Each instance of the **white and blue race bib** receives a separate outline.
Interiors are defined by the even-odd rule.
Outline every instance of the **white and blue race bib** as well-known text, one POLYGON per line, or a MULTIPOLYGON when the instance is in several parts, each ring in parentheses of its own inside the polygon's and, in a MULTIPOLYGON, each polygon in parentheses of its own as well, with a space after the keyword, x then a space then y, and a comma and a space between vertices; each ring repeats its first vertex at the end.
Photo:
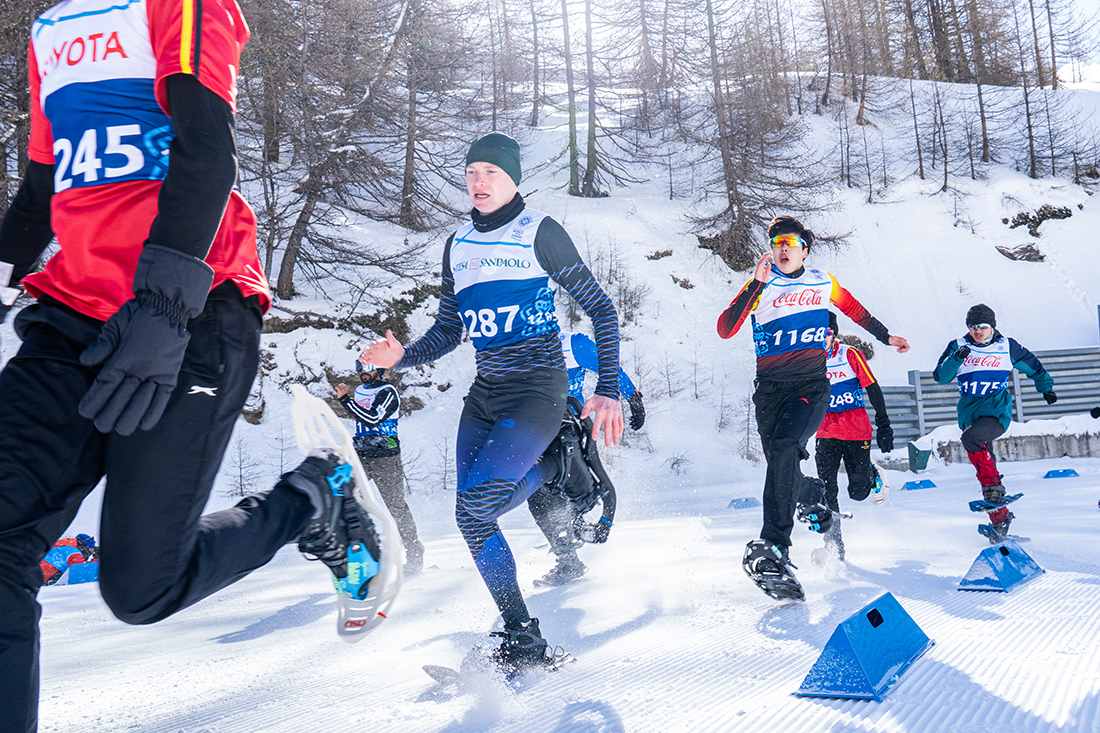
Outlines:
POLYGON ((132 180, 162 180, 167 173, 168 149, 174 135, 171 122, 158 105, 153 92, 157 69, 150 38, 145 0, 86 0, 58 4, 41 15, 32 26, 32 47, 41 77, 40 98, 43 111, 51 126, 55 164, 54 191, 132 180))
POLYGON ((557 333, 559 329, 555 314, 553 292, 549 286, 549 274, 539 263, 534 251, 535 235, 546 214, 525 208, 518 217, 504 226, 489 232, 478 232, 470 222, 456 231, 450 248, 450 264, 455 283, 455 295, 459 314, 477 350, 498 349, 530 338, 557 333))
POLYGON ((984 346, 971 345, 963 337, 956 340, 957 346, 968 346, 971 351, 957 372, 957 379, 960 395, 979 397, 990 395, 1007 388, 1013 366, 1010 354, 1010 344, 1008 339, 1002 336, 996 340, 984 346))
POLYGON ((827 375, 830 381, 830 399, 827 412, 843 412, 864 407, 864 391, 861 385, 857 374, 848 360, 848 346, 844 344, 838 344, 836 354, 827 360, 826 365, 827 375))
POLYGON ((826 272, 807 268, 799 278, 790 278, 772 274, 752 315, 754 348, 757 357, 768 357, 795 351, 815 348, 824 350, 826 332, 828 328, 828 308, 833 286, 831 277, 826 272))

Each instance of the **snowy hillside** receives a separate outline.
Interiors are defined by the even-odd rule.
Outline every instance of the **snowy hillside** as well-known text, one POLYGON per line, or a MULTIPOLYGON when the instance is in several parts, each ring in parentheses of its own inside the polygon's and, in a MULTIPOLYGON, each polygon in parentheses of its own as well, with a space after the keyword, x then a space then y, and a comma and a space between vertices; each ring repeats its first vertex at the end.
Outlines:
MULTIPOLYGON (((891 500, 879 507, 843 500, 848 563, 815 567, 809 557, 822 539, 797 526, 793 551, 808 602, 782 605, 764 597, 740 571, 741 549, 759 531, 760 509, 727 510, 731 498, 759 497, 765 467, 742 456, 755 361, 748 332, 721 341, 714 322, 750 274, 732 272, 686 233, 690 191, 670 201, 664 174, 603 199, 573 199, 561 192, 561 174, 547 168, 521 185, 529 204, 562 222, 596 272, 615 271, 613 286, 641 299, 623 330, 622 363, 646 395, 646 427, 602 454, 621 498, 609 544, 580 550, 590 570, 584 581, 561 589, 531 587, 553 562, 527 510, 514 511, 502 523, 519 563, 521 585, 549 641, 575 654, 577 663, 511 691, 490 680, 458 692, 439 689, 421 670, 422 664, 454 665, 500 621, 453 521, 453 477, 447 469, 462 399, 475 370, 469 343, 430 369, 405 375, 405 393, 427 404, 400 424, 413 510, 426 546, 426 572, 406 582, 390 620, 358 646, 346 646, 335 635, 335 604, 326 572, 288 547, 268 566, 193 608, 152 627, 130 628, 112 618, 92 585, 43 588, 41 730, 218 733, 265 731, 907 731, 1100 731, 1100 564, 1096 560, 1100 458, 1001 464, 1008 489, 1023 492, 1013 530, 1032 538, 1023 548, 1048 572, 1011 594, 957 592, 956 584, 986 543, 965 503, 978 495, 970 466, 938 466, 925 473, 937 489, 898 491, 912 475, 890 472, 891 500), (889 590, 936 644, 880 703, 791 697, 838 623, 889 590), (1080 478, 1041 479, 1048 469, 1070 467, 1080 478)), ((965 309, 980 301, 996 310, 999 329, 1034 350, 1098 344, 1100 263, 1093 253, 1100 208, 1084 189, 1061 180, 1032 180, 1008 167, 993 167, 987 180, 953 179, 954 192, 938 193, 939 181, 900 178, 879 203, 865 204, 866 192, 843 190, 840 208, 805 223, 816 230, 851 233, 847 249, 811 252, 809 264, 830 271, 880 320, 914 347, 904 356, 878 344, 870 366, 884 384, 904 383, 907 370, 931 369, 947 341, 962 334, 965 309), (1001 221, 1045 205, 1070 208, 1071 218, 1044 222, 1037 240, 1001 221), (994 248, 1032 242, 1047 256, 1044 262, 1010 261, 994 248)), ((347 375, 363 341, 344 331, 304 329, 262 337, 273 367, 263 389, 265 413, 259 426, 241 421, 226 464, 248 462, 259 490, 298 461, 282 379, 322 374, 325 367, 347 375)), ((526 161, 546 160, 561 146, 560 117, 524 142, 526 161)), ((97 534, 98 491, 85 504, 70 531, 97 534)), ((317 297, 283 303, 293 309, 334 312, 341 307, 317 297)), ((221 475, 209 508, 229 506, 229 470, 221 475)), ((363 238, 403 237, 397 229, 363 222, 363 238)), ((811 138, 827 146, 829 121, 812 120, 811 138)), ((415 335, 431 324, 431 303, 413 315, 415 335)), ((15 353, 10 322, 0 332, 3 359, 15 353)), ((1100 91, 1079 90, 1080 105, 1100 108, 1100 91)), ((330 392, 323 379, 308 386, 318 396, 330 392)), ((444 237, 437 237, 428 256, 437 261, 444 237)), ((864 335, 842 316, 841 331, 864 335)))

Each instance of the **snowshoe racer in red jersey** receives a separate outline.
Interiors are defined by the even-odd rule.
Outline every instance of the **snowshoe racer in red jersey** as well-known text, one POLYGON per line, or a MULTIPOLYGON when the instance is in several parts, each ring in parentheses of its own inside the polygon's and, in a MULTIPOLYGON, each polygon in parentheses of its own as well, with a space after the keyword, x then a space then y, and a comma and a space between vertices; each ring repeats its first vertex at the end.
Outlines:
POLYGON ((763 526, 759 539, 748 543, 743 561, 744 569, 765 592, 776 598, 803 598, 803 591, 790 568, 789 549, 797 504, 817 532, 827 532, 831 524, 831 511, 817 504, 824 500, 823 487, 814 487, 814 498, 799 499, 806 489, 799 463, 809 456, 804 446, 820 424, 828 406, 830 384, 826 374, 825 342, 830 304, 834 305, 881 341, 904 353, 910 348, 906 339, 893 335, 828 273, 802 265, 814 240, 813 232, 792 216, 776 216, 767 229, 773 248, 758 260, 754 275, 718 319, 718 334, 729 339, 751 315, 757 367, 754 396, 755 412, 767 467, 763 498, 763 526))
POLYGON ((65 0, 34 20, 28 57, 31 100, 30 164, 0 227, 0 287, 21 284, 38 301, 19 312, 14 324, 23 344, 0 374, 0 619, 0 731, 25 733, 37 729, 40 563, 76 515, 83 499, 106 477, 101 522, 100 591, 115 616, 130 624, 153 623, 197 602, 261 566, 290 540, 321 558, 337 576, 346 558, 351 511, 327 480, 342 469, 331 456, 310 457, 269 492, 248 497, 231 509, 201 516, 234 425, 256 376, 261 317, 271 301, 257 254, 254 215, 236 189, 235 100, 239 55, 250 34, 236 0, 65 0), (59 248, 40 272, 29 274, 54 235, 59 248))

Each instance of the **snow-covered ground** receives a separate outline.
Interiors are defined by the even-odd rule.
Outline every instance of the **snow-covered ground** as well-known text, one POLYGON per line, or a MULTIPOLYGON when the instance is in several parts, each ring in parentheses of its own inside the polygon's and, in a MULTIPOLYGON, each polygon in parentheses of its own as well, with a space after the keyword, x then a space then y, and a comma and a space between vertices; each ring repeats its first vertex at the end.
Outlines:
POLYGON ((799 525, 792 553, 808 597, 805 603, 777 603, 760 594, 739 569, 742 546, 759 530, 759 509, 726 510, 731 498, 759 495, 762 468, 743 472, 734 483, 663 486, 638 480, 632 471, 617 471, 622 509, 609 543, 580 551, 591 572, 580 582, 564 588, 535 589, 530 582, 552 566, 542 539, 522 511, 505 517, 504 528, 515 551, 524 590, 550 641, 571 651, 579 660, 558 672, 527 679, 517 692, 487 680, 461 692, 444 691, 420 670, 423 664, 457 665, 494 624, 496 613, 439 494, 412 498, 427 548, 427 571, 406 581, 391 618, 357 646, 348 646, 335 635, 335 603, 325 572, 288 547, 269 565, 195 607, 152 627, 127 627, 112 618, 92 584, 44 588, 42 731, 140 731, 144 733, 297 733, 301 731, 728 731, 1083 732, 1100 730, 1100 565, 1096 557, 1100 458, 1003 464, 1006 485, 1026 496, 1015 504, 1015 531, 1033 538, 1022 546, 1047 572, 1010 593, 960 592, 955 588, 986 543, 965 503, 978 495, 970 466, 951 465, 922 473, 937 489, 897 491, 912 474, 888 472, 894 488, 886 505, 842 502, 856 516, 843 524, 849 562, 815 567, 808 556, 822 541, 799 525), (888 590, 935 644, 880 702, 792 697, 837 624, 888 590), (1048 469, 1074 467, 1080 478, 1040 479, 1048 469))
MULTIPOLYGON (((502 523, 518 561, 522 586, 546 636, 579 659, 556 674, 528 680, 518 692, 490 683, 458 694, 442 691, 420 670, 423 664, 455 665, 500 622, 453 520, 453 475, 447 465, 463 395, 474 373, 469 343, 429 369, 405 375, 405 393, 427 404, 400 423, 413 510, 427 546, 427 571, 406 582, 390 619, 357 646, 347 646, 335 634, 335 600, 325 572, 288 546, 270 565, 154 627, 128 627, 110 617, 93 585, 43 588, 41 731, 216 733, 239 731, 905 731, 1100 731, 1100 561, 1096 560, 1100 458, 1000 464, 1012 492, 1024 491, 1013 530, 1033 538, 1024 547, 1048 573, 1010 594, 958 592, 955 585, 987 544, 965 502, 979 496, 970 466, 938 464, 925 474, 938 488, 898 492, 908 475, 890 472, 895 489, 883 507, 846 502, 848 565, 812 566, 809 555, 821 539, 797 526, 793 555, 808 596, 805 604, 781 604, 764 597, 740 571, 741 550, 759 531, 760 509, 728 510, 731 498, 760 497, 764 466, 741 456, 754 364, 750 334, 719 340, 714 322, 750 274, 732 272, 696 244, 685 218, 693 194, 680 178, 670 201, 664 169, 636 169, 653 180, 593 201, 564 196, 561 171, 542 170, 521 186, 530 204, 562 221, 589 262, 619 267, 614 284, 644 295, 623 332, 622 363, 646 394, 646 428, 601 454, 619 490, 619 514, 608 544, 580 551, 591 572, 566 589, 532 588, 553 562, 525 509, 508 514, 502 523), (888 590, 936 643, 881 703, 792 698, 837 624, 888 590), (1047 469, 1077 469, 1080 478, 1041 480, 1047 469)), ((1100 225, 1100 211, 1086 190, 1058 179, 1032 180, 1007 167, 993 167, 983 182, 952 177, 952 193, 938 193, 940 180, 899 179, 878 204, 864 204, 865 192, 843 190, 839 209, 805 223, 819 231, 853 232, 846 250, 811 252, 809 264, 829 270, 879 319, 914 346, 904 356, 878 344, 870 366, 884 384, 904 383, 908 369, 931 369, 947 341, 962 334, 965 309, 981 300, 995 309, 1001 330, 1033 350, 1097 345, 1100 261, 1089 253, 1100 225), (1072 218, 1043 223, 1037 240, 1001 221, 1044 204, 1070 207, 1072 218), (993 248, 1033 242, 1048 258, 1038 263, 1009 261, 993 248)), ((252 464, 258 490, 297 462, 283 380, 321 373, 326 366, 348 375, 362 342, 346 332, 303 330, 262 337, 274 368, 264 383, 265 414, 260 426, 241 422, 229 454, 252 464)), ((562 147, 555 118, 524 142, 525 161, 548 160, 562 147)), ((86 503, 69 532, 98 533, 98 490, 86 503)), ((365 241, 401 241, 405 233, 380 223, 355 222, 365 241)), ((342 305, 305 297, 283 304, 295 310, 339 311, 342 305)), ((827 118, 814 118, 810 136, 825 149, 835 132, 827 118)), ((229 470, 220 475, 209 509, 228 507, 229 470)), ((883 124, 889 148, 904 149, 905 128, 883 124)), ((10 322, 1 327, 0 362, 16 349, 10 322)), ((410 319, 416 335, 429 326, 430 302, 410 319)), ((1080 104, 1100 107, 1100 91, 1080 90, 1080 104)), ((444 237, 436 237, 429 258, 437 261, 444 237)), ((315 381, 308 388, 321 395, 329 385, 315 381)))

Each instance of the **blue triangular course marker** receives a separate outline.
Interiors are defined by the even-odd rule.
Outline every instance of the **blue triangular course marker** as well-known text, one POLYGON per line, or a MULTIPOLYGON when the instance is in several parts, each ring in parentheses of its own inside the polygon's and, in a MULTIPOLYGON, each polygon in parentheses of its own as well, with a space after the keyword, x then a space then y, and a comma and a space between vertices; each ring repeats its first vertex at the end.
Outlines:
POLYGON ((743 498, 733 498, 727 507, 729 509, 744 509, 762 506, 760 500, 754 497, 745 497, 743 498))
POLYGON ((911 665, 936 643, 926 635, 890 593, 886 593, 839 624, 795 695, 800 696, 869 699, 881 702, 887 692, 911 665))
POLYGON ((975 560, 966 576, 958 583, 958 590, 1006 592, 1046 572, 1013 540, 1007 539, 1001 543, 983 550, 975 560))
POLYGON ((931 480, 925 479, 924 480, 912 481, 908 481, 903 485, 902 490, 909 491, 930 488, 935 488, 936 486, 931 480))
POLYGON ((1043 479, 1069 477, 1075 477, 1080 475, 1073 469, 1051 469, 1043 477, 1043 479))

